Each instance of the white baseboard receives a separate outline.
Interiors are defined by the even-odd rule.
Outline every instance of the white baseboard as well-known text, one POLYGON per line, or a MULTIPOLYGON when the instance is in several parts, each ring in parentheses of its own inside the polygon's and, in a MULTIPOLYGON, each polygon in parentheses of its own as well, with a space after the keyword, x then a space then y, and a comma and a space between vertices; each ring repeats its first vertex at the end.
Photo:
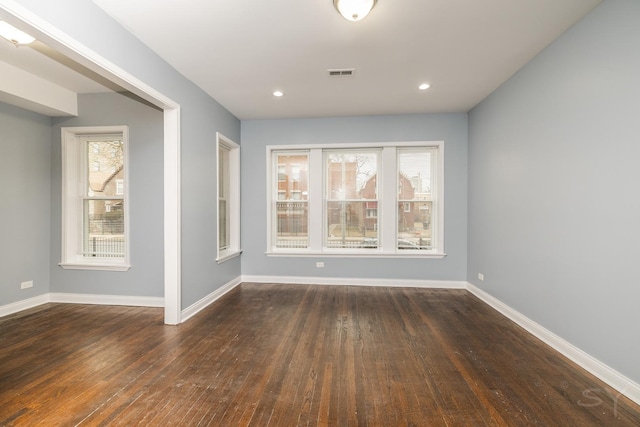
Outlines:
POLYGON ((292 276, 264 276, 242 275, 242 282, 249 283, 299 284, 334 285, 366 286, 389 287, 435 288, 446 289, 467 289, 467 281, 444 281, 422 280, 390 279, 350 278, 316 277, 292 276))
POLYGON ((0 307, 0 317, 6 316, 12 314, 25 310, 36 307, 40 305, 45 304, 49 302, 49 294, 43 294, 38 296, 19 301, 1 306, 0 307))
POLYGON ((127 296, 111 295, 75 294, 69 293, 47 293, 35 297, 0 306, 0 317, 12 314, 47 303, 65 303, 84 304, 107 305, 141 306, 152 307, 164 307, 164 298, 160 297, 127 296))
POLYGON ((471 293, 490 306, 566 357, 606 383, 636 403, 640 404, 640 385, 563 339, 481 289, 469 283, 466 287, 471 293))
POLYGON ((242 282, 241 277, 239 276, 214 291, 195 303, 185 309, 181 313, 181 323, 183 323, 208 306, 220 298, 225 294, 237 286, 242 282))
POLYGON ((164 297, 158 297, 131 296, 111 295, 77 294, 71 293, 49 293, 49 302, 60 303, 88 304, 101 305, 143 306, 148 307, 164 307, 164 297))

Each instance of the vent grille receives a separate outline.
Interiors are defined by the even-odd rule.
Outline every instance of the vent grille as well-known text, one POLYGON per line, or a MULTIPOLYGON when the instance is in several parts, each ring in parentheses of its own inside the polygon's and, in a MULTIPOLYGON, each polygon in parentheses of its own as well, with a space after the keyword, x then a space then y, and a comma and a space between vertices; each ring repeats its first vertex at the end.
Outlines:
POLYGON ((348 68, 344 69, 329 69, 327 74, 331 77, 345 77, 352 76, 354 73, 355 69, 353 68, 348 68))

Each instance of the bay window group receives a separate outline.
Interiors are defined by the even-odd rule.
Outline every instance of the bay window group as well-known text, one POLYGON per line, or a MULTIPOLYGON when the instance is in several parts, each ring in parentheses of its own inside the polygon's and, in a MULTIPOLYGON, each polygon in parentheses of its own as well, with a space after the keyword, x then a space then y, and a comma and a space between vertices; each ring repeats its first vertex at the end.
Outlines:
POLYGON ((349 146, 268 146, 269 165, 268 254, 368 254, 417 256, 443 255, 442 214, 442 142, 413 143, 361 144, 349 146))

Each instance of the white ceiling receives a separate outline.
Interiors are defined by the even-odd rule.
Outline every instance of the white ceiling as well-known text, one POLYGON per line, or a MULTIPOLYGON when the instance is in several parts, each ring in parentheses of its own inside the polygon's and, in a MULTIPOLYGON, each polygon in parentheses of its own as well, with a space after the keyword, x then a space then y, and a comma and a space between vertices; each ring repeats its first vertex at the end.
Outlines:
MULTIPOLYGON (((195 83, 240 119, 283 118, 469 111, 563 32, 597 5, 602 0, 380 0, 369 16, 360 22, 349 22, 339 15, 329 0, 92 0, 189 79, 195 83), (353 77, 328 77, 327 69, 356 68, 353 77), (424 92, 416 88, 423 81, 433 86, 424 92), (281 99, 271 95, 275 89, 285 92, 281 99)), ((72 65, 75 71, 61 64, 66 62, 41 44, 17 48, 0 39, 0 60, 19 67, 77 93, 110 91, 109 84, 72 65)))
POLYGON ((359 22, 349 22, 339 15, 329 0, 93 0, 102 8, 188 78, 194 82, 239 118, 244 119, 440 112, 466 112, 477 104, 569 27, 592 9, 601 0, 380 0, 367 18, 359 22), (329 78, 326 70, 331 68, 356 68, 352 78, 329 78), (423 93, 416 88, 424 80, 433 86, 423 93), (277 89, 284 91, 283 98, 274 98, 272 92, 277 89))

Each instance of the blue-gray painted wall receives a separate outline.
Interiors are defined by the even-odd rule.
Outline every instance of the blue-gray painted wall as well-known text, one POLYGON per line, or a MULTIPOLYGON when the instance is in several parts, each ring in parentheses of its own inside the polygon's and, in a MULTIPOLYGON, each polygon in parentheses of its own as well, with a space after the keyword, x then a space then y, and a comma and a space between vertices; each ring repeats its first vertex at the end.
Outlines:
POLYGON ((242 122, 242 180, 241 188, 242 222, 243 274, 250 275, 407 279, 416 280, 466 280, 467 144, 467 114, 426 114, 421 115, 409 115, 273 120, 250 120, 242 122), (266 192, 266 146, 327 143, 394 142, 400 141, 444 141, 445 175, 444 179, 445 217, 445 251, 448 255, 443 259, 357 258, 325 258, 325 268, 315 268, 315 262, 323 258, 267 257, 265 253, 267 247, 266 192))
POLYGON ((49 228, 50 204, 50 118, 5 104, 0 103, 0 306, 35 297, 49 292, 50 281, 48 264, 50 239, 49 228), (21 290, 20 283, 31 280, 35 283, 32 288, 21 290))
POLYGON ((236 258, 219 265, 215 263, 216 247, 216 167, 215 133, 218 131, 240 144, 240 121, 194 84, 184 77, 98 7, 90 0, 64 0, 53 2, 37 0, 17 0, 16 2, 161 93, 181 105, 181 177, 182 261, 181 270, 182 292, 182 309, 186 308, 241 274, 240 258, 236 258))
POLYGON ((539 55, 469 114, 469 281, 571 343, 640 384, 640 276, 638 266, 640 255, 640 165, 640 2, 636 0, 606 0, 539 55), (484 273, 485 282, 477 281, 478 272, 484 273))
POLYGON ((51 148, 51 292, 86 294, 162 297, 164 293, 163 246, 163 112, 123 95, 114 93, 78 95, 79 116, 75 117, 52 119, 51 148), (129 167, 127 176, 129 181, 128 209, 130 221, 130 233, 131 269, 125 272, 80 270, 66 270, 59 266, 61 257, 61 127, 125 125, 129 127, 129 167))

